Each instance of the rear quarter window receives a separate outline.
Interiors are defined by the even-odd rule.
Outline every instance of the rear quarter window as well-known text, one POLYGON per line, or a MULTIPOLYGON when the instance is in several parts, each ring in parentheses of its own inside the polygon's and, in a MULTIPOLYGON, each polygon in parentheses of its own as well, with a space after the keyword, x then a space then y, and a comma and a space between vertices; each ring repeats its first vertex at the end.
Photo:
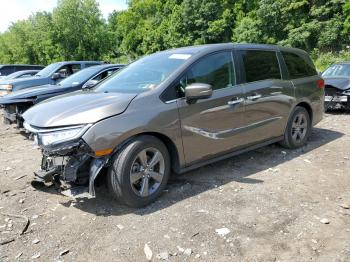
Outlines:
POLYGON ((245 73, 246 82, 252 82, 270 79, 281 79, 281 74, 276 52, 275 51, 253 50, 247 50, 243 51, 239 51, 242 60, 245 73))
POLYGON ((303 57, 297 54, 289 52, 282 52, 282 55, 286 64, 290 78, 293 79, 306 77, 313 76, 317 75, 317 72, 311 60, 312 59, 306 58, 308 57, 303 57))

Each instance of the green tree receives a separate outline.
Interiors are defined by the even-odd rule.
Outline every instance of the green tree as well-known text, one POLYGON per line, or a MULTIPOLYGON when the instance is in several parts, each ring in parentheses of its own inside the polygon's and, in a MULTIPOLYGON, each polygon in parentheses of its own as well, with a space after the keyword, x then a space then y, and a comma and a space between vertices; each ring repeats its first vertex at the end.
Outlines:
POLYGON ((106 46, 104 39, 108 37, 103 18, 99 9, 97 2, 93 0, 59 0, 58 5, 54 10, 52 15, 54 36, 54 40, 57 46, 59 57, 67 60, 78 59, 99 59, 104 54, 106 46))

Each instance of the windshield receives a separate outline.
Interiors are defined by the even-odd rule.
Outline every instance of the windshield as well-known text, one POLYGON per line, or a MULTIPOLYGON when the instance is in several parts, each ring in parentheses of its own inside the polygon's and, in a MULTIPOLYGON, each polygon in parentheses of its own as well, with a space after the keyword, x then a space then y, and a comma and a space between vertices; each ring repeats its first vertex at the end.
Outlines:
POLYGON ((167 52, 165 53, 158 53, 142 58, 131 64, 124 69, 117 72, 114 76, 98 85, 95 90, 99 92, 109 92, 138 93, 144 92, 155 88, 184 63, 187 59, 191 57, 191 54, 175 54, 167 52))
POLYGON ((55 63, 51 64, 46 67, 37 73, 36 76, 44 77, 48 77, 58 69, 60 64, 58 63, 55 63))
POLYGON ((59 83, 59 85, 63 86, 64 85, 77 85, 88 80, 91 77, 99 71, 99 69, 95 69, 94 67, 90 67, 82 70, 68 77, 59 83))
POLYGON ((326 76, 342 77, 347 76, 345 77, 350 77, 350 64, 335 64, 337 65, 333 65, 325 71, 322 75, 322 76, 326 76))

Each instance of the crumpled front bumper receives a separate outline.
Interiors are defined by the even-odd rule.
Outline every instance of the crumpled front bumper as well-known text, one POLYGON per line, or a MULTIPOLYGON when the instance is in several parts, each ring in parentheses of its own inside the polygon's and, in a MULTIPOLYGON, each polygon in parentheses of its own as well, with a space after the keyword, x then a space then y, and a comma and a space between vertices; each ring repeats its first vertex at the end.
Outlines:
POLYGON ((40 147, 43 155, 42 158, 41 169, 35 173, 35 180, 41 182, 54 182, 61 181, 75 185, 82 186, 87 186, 90 196, 95 197, 95 181, 100 172, 108 163, 109 157, 96 158, 87 144, 81 139, 64 143, 51 147, 40 147))
POLYGON ((326 88, 325 93, 325 108, 326 110, 335 109, 350 109, 350 90, 342 90, 335 88, 326 88))

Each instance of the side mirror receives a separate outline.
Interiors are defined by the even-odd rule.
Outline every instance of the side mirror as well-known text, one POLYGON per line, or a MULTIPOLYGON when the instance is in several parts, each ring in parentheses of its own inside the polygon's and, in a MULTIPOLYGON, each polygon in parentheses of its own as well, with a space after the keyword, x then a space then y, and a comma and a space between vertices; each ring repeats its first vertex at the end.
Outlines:
POLYGON ((100 81, 94 80, 90 80, 88 81, 84 84, 82 88, 84 89, 88 89, 93 87, 100 81))
POLYGON ((208 84, 199 83, 195 83, 190 85, 185 88, 185 96, 188 103, 194 103, 198 100, 201 99, 207 99, 211 97, 213 92, 212 87, 212 86, 208 84))
POLYGON ((61 74, 59 73, 54 73, 51 78, 52 80, 56 80, 61 78, 61 74))

